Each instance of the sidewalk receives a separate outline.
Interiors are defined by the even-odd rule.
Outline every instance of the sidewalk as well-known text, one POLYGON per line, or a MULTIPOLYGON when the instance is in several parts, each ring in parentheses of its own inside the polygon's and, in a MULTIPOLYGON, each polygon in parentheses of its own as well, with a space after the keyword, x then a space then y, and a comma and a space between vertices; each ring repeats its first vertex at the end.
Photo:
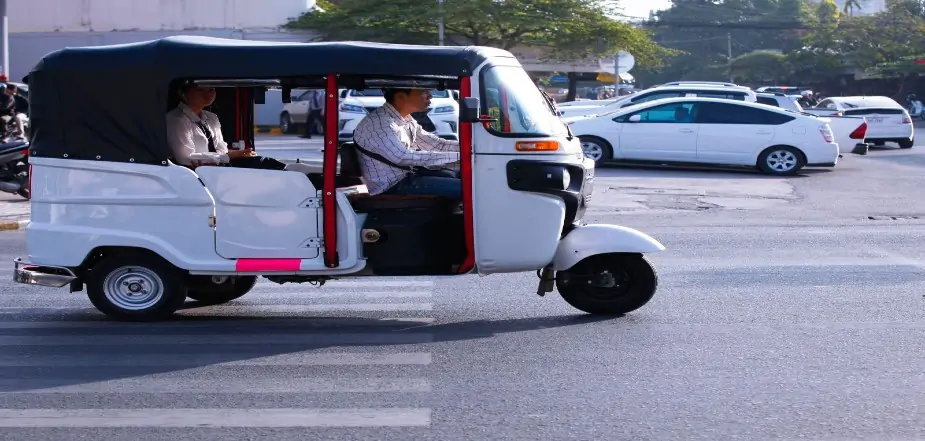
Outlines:
POLYGON ((0 231, 5 230, 16 230, 24 228, 28 222, 30 213, 30 205, 28 201, 19 196, 5 193, 0 193, 0 231))

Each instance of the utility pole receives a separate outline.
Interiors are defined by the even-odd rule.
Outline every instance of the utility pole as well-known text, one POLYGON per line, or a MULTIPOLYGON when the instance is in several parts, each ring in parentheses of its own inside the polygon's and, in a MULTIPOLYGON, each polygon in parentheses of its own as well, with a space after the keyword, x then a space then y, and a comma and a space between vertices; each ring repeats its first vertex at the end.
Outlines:
POLYGON ((730 83, 733 82, 732 70, 731 66, 732 56, 732 42, 731 33, 727 33, 727 70, 728 80, 730 83))
MULTIPOLYGON (((439 46, 444 46, 444 35, 445 31, 444 18, 444 4, 445 0, 437 0, 438 6, 438 12, 439 16, 438 25, 438 30, 439 46)), ((0 0, 1 1, 6 1, 4 0, 0 0)))
POLYGON ((9 44, 8 27, 7 4, 7 0, 0 0, 0 64, 0 74, 5 82, 9 80, 9 44))

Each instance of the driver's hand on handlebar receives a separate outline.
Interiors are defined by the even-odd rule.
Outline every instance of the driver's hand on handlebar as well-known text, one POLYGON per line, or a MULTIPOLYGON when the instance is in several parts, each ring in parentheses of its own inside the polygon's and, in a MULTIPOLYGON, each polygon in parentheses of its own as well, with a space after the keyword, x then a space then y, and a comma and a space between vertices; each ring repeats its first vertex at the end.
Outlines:
POLYGON ((252 157, 257 155, 253 150, 230 150, 228 153, 228 157, 232 159, 239 158, 252 157))

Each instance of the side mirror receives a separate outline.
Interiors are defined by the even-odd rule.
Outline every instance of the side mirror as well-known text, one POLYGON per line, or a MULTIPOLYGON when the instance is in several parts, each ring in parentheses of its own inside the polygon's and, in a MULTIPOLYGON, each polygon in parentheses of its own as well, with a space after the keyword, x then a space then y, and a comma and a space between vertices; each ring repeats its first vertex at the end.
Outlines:
POLYGON ((480 122, 480 103, 479 98, 473 97, 468 97, 461 100, 459 108, 459 120, 462 122, 480 122))
POLYGON ((459 101, 460 97, 459 92, 455 90, 454 90, 451 92, 454 100, 459 101))
POLYGON ((340 98, 342 99, 346 98, 347 94, 347 90, 346 89, 340 92, 340 98))
POLYGON ((637 114, 631 116, 626 120, 629 122, 640 122, 641 120, 641 115, 637 114))

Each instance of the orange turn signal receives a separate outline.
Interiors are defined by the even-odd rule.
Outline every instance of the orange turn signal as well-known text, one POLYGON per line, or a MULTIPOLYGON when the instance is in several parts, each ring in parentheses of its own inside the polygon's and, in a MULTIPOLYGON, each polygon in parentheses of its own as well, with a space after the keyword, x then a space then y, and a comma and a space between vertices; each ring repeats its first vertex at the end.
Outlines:
POLYGON ((522 141, 516 143, 516 151, 555 151, 559 149, 559 143, 556 141, 522 141))

